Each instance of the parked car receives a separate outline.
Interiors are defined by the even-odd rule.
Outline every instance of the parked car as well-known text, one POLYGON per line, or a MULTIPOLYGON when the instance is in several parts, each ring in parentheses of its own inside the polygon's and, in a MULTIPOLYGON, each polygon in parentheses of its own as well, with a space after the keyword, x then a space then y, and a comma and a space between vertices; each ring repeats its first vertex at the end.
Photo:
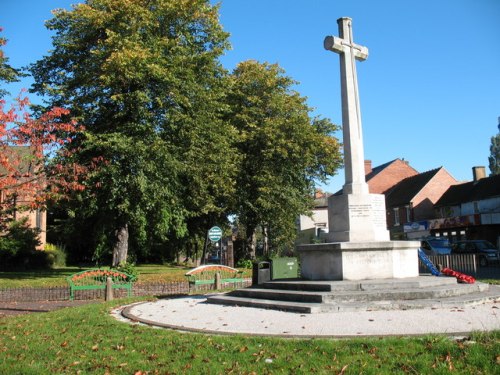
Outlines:
POLYGON ((421 247, 426 255, 451 255, 451 247, 448 239, 444 238, 439 238, 428 238, 421 241, 421 247))
POLYGON ((478 257, 478 262, 480 266, 486 266, 492 263, 498 263, 500 260, 500 253, 494 245, 487 241, 483 240, 468 240, 466 241, 458 241, 452 245, 452 254, 477 254, 479 258, 478 257))

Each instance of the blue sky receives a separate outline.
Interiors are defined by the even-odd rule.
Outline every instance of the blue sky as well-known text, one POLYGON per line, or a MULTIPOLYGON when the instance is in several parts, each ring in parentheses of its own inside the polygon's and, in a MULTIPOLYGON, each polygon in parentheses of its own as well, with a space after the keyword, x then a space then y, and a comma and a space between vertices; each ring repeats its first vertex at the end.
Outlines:
MULTIPOLYGON (((490 138, 498 132, 498 118, 500 114, 500 0, 493 0, 222 0, 220 12, 222 25, 231 35, 232 48, 222 59, 223 65, 231 71, 239 62, 249 59, 277 63, 299 83, 296 88, 315 109, 314 114, 329 118, 336 123, 341 124, 339 56, 323 49, 323 38, 328 35, 338 35, 337 19, 345 16, 353 18, 354 41, 369 48, 369 59, 357 64, 365 153, 375 166, 397 158, 405 158, 415 169, 422 172, 442 166, 458 180, 471 180, 473 166, 488 166, 490 138)), ((20 67, 40 59, 50 48, 50 35, 42 23, 51 17, 50 9, 68 7, 77 0, 0 0, 0 24, 4 29, 3 36, 10 40, 4 49, 13 66, 20 67)), ((323 189, 333 192, 342 187, 344 179, 341 171, 323 189)), ((17 92, 22 85, 10 87, 11 92, 17 92)), ((22 86, 29 86, 29 80, 24 80, 22 86)))

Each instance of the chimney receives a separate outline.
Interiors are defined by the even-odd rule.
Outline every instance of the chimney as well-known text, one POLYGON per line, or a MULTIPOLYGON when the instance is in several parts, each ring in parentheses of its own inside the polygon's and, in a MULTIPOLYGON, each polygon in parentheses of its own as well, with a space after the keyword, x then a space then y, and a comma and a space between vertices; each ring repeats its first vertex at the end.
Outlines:
POLYGON ((480 180, 481 179, 486 177, 486 173, 485 168, 484 166, 474 166, 476 167, 472 167, 473 177, 473 181, 476 182, 480 180))
POLYGON ((315 199, 320 199, 324 197, 325 195, 325 194, 321 189, 317 189, 315 192, 315 199))
POLYGON ((372 161, 370 160, 365 160, 364 162, 365 176, 372 172, 372 161))

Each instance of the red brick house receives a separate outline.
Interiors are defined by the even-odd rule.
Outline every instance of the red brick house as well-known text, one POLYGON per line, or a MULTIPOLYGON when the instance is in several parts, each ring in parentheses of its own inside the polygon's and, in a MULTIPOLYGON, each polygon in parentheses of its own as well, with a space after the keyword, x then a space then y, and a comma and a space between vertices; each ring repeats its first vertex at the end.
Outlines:
POLYGON ((387 225, 391 233, 391 239, 407 239, 418 238, 429 234, 428 220, 436 218, 434 205, 451 186, 457 184, 456 179, 452 176, 442 167, 435 169, 406 178, 402 180, 386 192, 387 225))
POLYGON ((372 169, 372 162, 369 160, 365 160, 365 171, 366 181, 369 187, 369 192, 373 194, 384 194, 394 186, 405 178, 417 175, 419 171, 417 171, 409 165, 409 162, 401 159, 396 159, 376 167, 372 169))

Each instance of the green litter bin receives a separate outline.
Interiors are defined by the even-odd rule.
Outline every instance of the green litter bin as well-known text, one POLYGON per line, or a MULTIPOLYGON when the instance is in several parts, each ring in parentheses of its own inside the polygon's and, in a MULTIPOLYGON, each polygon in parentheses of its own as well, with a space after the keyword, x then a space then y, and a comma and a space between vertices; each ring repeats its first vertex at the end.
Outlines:
POLYGON ((271 258, 271 280, 298 278, 299 274, 298 267, 298 262, 297 258, 291 257, 282 257, 278 258, 271 258))

